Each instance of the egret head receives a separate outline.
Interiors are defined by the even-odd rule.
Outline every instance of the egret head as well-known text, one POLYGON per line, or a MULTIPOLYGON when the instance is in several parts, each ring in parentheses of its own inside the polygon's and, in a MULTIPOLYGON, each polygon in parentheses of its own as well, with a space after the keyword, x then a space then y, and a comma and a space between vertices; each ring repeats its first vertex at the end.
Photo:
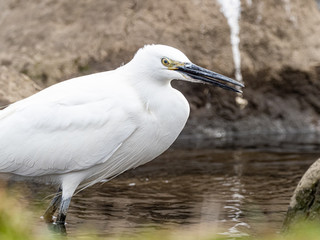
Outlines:
POLYGON ((225 89, 241 93, 240 89, 234 86, 243 87, 245 86, 243 84, 232 79, 222 75, 198 66, 194 64, 186 57, 184 53, 175 48, 163 45, 146 45, 145 47, 140 49, 136 54, 133 60, 131 61, 135 66, 140 68, 145 74, 152 75, 152 77, 160 80, 161 81, 182 80, 194 82, 199 82, 211 84, 225 89))

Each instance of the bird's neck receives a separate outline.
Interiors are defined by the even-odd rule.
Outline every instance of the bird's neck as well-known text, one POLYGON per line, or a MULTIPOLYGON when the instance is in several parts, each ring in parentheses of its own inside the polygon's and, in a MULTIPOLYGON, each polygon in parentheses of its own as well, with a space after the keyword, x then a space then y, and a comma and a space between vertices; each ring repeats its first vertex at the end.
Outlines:
POLYGON ((171 86, 171 80, 161 79, 159 75, 150 71, 144 71, 145 68, 142 67, 138 69, 129 69, 132 67, 130 64, 126 64, 117 70, 120 70, 127 75, 126 80, 134 89, 138 96, 145 105, 148 106, 149 110, 155 111, 160 110, 158 111, 164 110, 161 108, 167 108, 174 107, 177 103, 181 109, 181 106, 185 112, 189 113, 189 105, 187 101, 183 95, 179 91, 175 89, 171 86))
POLYGON ((124 81, 129 85, 134 88, 135 92, 136 92, 140 99, 146 103, 150 104, 154 103, 155 104, 162 99, 161 94, 170 94, 173 89, 170 84, 170 80, 159 79, 159 76, 152 72, 153 71, 144 70, 144 67, 136 68, 136 65, 132 64, 132 66, 130 61, 129 63, 117 69, 117 71, 121 71, 121 75, 125 76, 124 81))
POLYGON ((153 127, 158 129, 156 132, 162 136, 161 139, 166 139, 167 136, 169 142, 174 141, 185 125, 189 115, 190 109, 188 102, 182 94, 171 86, 171 81, 163 81, 160 83, 149 74, 137 73, 133 71, 127 71, 123 68, 127 75, 123 81, 127 81, 125 85, 131 87, 140 101, 143 112, 141 112, 141 118, 143 119, 148 118, 147 122, 151 122, 153 127))

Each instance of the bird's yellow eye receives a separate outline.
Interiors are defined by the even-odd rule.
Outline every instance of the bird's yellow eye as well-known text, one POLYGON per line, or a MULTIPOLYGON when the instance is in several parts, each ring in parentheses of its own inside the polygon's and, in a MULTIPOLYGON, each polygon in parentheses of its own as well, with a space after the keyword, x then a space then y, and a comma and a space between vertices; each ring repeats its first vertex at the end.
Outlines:
POLYGON ((163 58, 162 57, 161 62, 164 66, 169 66, 170 64, 170 60, 167 58, 163 58))

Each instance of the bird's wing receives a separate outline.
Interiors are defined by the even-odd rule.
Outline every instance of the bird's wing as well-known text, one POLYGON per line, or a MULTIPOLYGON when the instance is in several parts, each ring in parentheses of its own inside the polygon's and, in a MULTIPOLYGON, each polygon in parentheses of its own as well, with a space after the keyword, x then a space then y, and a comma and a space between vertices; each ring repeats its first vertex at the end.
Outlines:
POLYGON ((104 162, 124 143, 137 128, 133 121, 129 111, 115 98, 95 98, 95 100, 78 102, 75 101, 41 102, 36 101, 37 99, 26 100, 13 105, 5 109, 0 112, 0 171, 13 173, 26 176, 35 176, 51 174, 59 174, 72 171, 83 170, 104 162))

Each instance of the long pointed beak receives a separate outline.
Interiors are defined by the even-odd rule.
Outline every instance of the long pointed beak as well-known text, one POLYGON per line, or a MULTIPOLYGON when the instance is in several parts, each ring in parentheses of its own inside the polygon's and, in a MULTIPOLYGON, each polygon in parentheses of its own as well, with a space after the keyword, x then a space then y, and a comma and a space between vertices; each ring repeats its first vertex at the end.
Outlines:
POLYGON ((228 90, 240 93, 242 93, 243 92, 239 89, 233 86, 229 86, 228 84, 232 84, 236 86, 243 87, 245 86, 241 83, 225 76, 203 68, 191 63, 186 63, 184 64, 176 67, 176 71, 177 71, 181 72, 194 79, 202 81, 219 87, 228 90))

